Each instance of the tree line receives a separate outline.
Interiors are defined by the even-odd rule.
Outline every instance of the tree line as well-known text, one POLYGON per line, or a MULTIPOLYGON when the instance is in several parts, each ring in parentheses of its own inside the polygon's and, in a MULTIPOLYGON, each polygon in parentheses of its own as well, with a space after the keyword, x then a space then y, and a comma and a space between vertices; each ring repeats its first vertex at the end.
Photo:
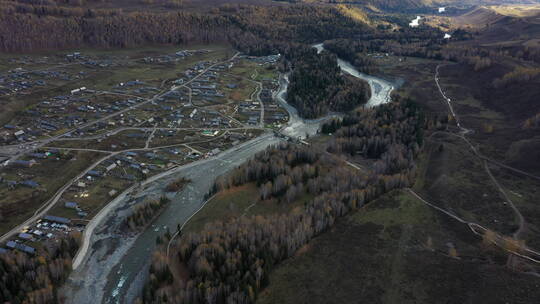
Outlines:
POLYGON ((528 67, 523 67, 519 66, 513 69, 515 70, 509 72, 505 74, 500 78, 495 79, 493 82, 493 86, 496 88, 503 88, 511 84, 515 84, 526 83, 539 79, 540 73, 540 68, 528 67))
MULTIPOLYGON (((287 213, 263 216, 241 217, 225 222, 208 223, 202 231, 188 233, 170 247, 169 257, 177 261, 169 265, 165 247, 161 247, 154 253, 148 281, 144 288, 141 303, 254 303, 258 294, 269 282, 269 274, 276 265, 288 258, 314 237, 329 229, 336 220, 386 192, 398 188, 410 186, 414 179, 415 169, 413 152, 422 135, 405 136, 402 142, 397 134, 405 134, 423 124, 419 110, 409 102, 401 102, 381 106, 382 109, 363 110, 360 117, 372 120, 365 123, 365 138, 384 133, 384 129, 395 129, 395 141, 381 143, 388 146, 380 155, 372 169, 359 171, 325 152, 309 147, 285 144, 270 148, 258 154, 251 160, 216 182, 215 190, 219 190, 254 181, 259 187, 262 199, 278 199, 287 204, 287 193, 294 188, 301 188, 302 193, 310 192, 316 197, 303 206, 287 213), (393 114, 402 121, 385 127, 384 122, 391 120, 393 114), (172 271, 184 273, 181 278, 175 278, 172 271), (390 165, 398 159, 398 165, 390 165)), ((346 127, 341 121, 333 124, 337 132, 346 127)), ((362 123, 355 122, 350 126, 362 123)))
POLYGON ((113 16, 99 16, 94 18, 76 17, 67 17, 63 18, 47 16, 41 17, 31 14, 13 14, 2 12, 0 18, 0 49, 5 52, 34 51, 46 49, 59 49, 85 46, 98 47, 130 47, 148 44, 176 44, 226 42, 227 33, 230 25, 222 18, 180 13, 156 14, 145 13, 113 16))

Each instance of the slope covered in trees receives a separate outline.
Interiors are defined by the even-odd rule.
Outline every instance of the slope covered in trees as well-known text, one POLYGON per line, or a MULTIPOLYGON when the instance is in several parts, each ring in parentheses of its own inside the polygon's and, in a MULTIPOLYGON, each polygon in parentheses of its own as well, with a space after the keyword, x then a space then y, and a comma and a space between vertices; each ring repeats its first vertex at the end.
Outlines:
POLYGON ((27 254, 16 251, 0 254, 0 298, 3 303, 21 303, 52 304, 61 302, 58 296, 58 288, 66 279, 71 269, 71 261, 79 247, 77 242, 78 236, 70 235, 65 238, 60 238, 59 242, 53 244, 47 247, 36 256, 31 256, 27 254))
POLYGON ((477 5, 491 5, 498 4, 521 3, 523 2, 519 0, 436 0, 438 1, 432 0, 285 0, 283 1, 296 2, 301 1, 310 3, 314 2, 325 3, 340 3, 362 5, 370 7, 375 7, 382 10, 393 11, 401 13, 405 12, 416 13, 421 12, 432 13, 436 7, 440 6, 463 7, 471 7, 477 5))
POLYGON ((124 47, 148 44, 166 44, 226 42, 227 32, 231 25, 224 18, 179 13, 159 14, 138 14, 107 16, 87 17, 71 16, 67 17, 39 16, 32 14, 24 14, 14 13, 5 9, 0 12, 0 50, 5 52, 28 51, 36 51, 46 49, 59 49, 85 46, 98 47, 124 47))
MULTIPOLYGON (((387 145, 380 154, 375 170, 359 171, 325 152, 303 146, 284 144, 262 152, 230 174, 216 181, 216 191, 255 181, 260 189, 261 199, 277 199, 284 203, 289 202, 288 195, 292 190, 310 193, 317 197, 301 208, 297 208, 288 213, 263 216, 241 217, 225 223, 219 222, 210 223, 200 232, 186 234, 170 248, 170 256, 177 262, 169 264, 163 247, 154 253, 150 278, 144 289, 143 302, 148 303, 172 302, 177 303, 254 303, 258 294, 268 283, 269 272, 279 263, 291 256, 314 237, 330 228, 338 218, 360 207, 367 202, 392 189, 409 186, 413 182, 415 169, 413 158, 418 149, 417 142, 406 138, 403 142, 396 136, 394 142, 383 142, 378 145, 387 145), (183 279, 174 279, 173 273, 180 271, 185 274, 183 279), (399 166, 391 166, 395 159, 400 159, 399 166), (178 266, 182 269, 170 269, 178 266)), ((417 110, 409 103, 383 105, 381 110, 365 110, 372 113, 363 115, 366 139, 374 134, 385 133, 384 129, 395 129, 396 134, 408 133, 400 129, 415 130, 422 119, 417 110), (389 112, 404 118, 390 127, 383 123, 392 119, 389 112)), ((335 124, 336 129, 344 126, 335 124)))
POLYGON ((361 109, 338 120, 334 120, 322 126, 322 133, 334 133, 332 138, 327 145, 327 150, 332 153, 353 155, 360 155, 365 158, 383 160, 380 167, 376 166, 376 171, 380 173, 385 172, 398 172, 408 167, 412 162, 422 143, 422 137, 424 126, 424 119, 419 115, 415 104, 408 100, 403 100, 401 106, 393 103, 383 107, 379 107, 372 110, 361 109))
POLYGON ((366 27, 350 18, 343 16, 336 8, 302 5, 280 6, 271 6, 227 5, 216 7, 209 13, 188 12, 181 10, 171 10, 163 12, 148 12, 144 10, 126 13, 121 10, 99 10, 38 4, 19 4, 5 3, 0 9, 0 50, 5 52, 34 51, 46 49, 61 49, 87 46, 92 47, 130 47, 149 44, 176 44, 229 42, 240 50, 251 54, 276 53, 287 48, 291 42, 313 42, 338 37, 354 37, 366 31, 366 27))

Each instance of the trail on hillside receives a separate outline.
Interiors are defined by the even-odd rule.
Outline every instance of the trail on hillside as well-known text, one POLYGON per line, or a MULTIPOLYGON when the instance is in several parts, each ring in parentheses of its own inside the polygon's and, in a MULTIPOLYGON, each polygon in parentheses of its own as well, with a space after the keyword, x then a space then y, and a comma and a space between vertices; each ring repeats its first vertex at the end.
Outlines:
MULTIPOLYGON (((443 132, 460 138, 465 141, 473 152, 475 156, 481 160, 485 170, 492 182, 501 194, 502 196, 509 205, 515 214, 519 224, 519 228, 512 235, 514 239, 518 240, 525 229, 526 225, 526 221, 522 214, 508 195, 499 182, 492 173, 488 163, 488 161, 498 166, 500 163, 489 158, 481 154, 471 141, 471 140, 466 137, 467 134, 473 131, 464 127, 463 126, 458 115, 453 106, 452 101, 445 93, 440 84, 439 77, 441 64, 437 65, 434 79, 440 93, 447 104, 451 115, 456 122, 456 124, 460 131, 458 134, 450 132, 443 132)), ((520 173, 533 178, 540 179, 540 177, 530 174, 518 169, 505 165, 500 166, 509 169, 515 172, 520 173)), ((512 254, 507 262, 512 263, 512 254)))

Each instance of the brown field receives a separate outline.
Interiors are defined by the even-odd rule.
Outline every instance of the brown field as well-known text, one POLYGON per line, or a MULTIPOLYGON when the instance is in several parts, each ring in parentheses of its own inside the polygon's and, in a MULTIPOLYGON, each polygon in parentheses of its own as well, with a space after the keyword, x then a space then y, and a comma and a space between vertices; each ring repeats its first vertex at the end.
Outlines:
POLYGON ((536 287, 538 281, 529 276, 512 272, 504 267, 505 257, 496 251, 482 247, 480 238, 474 236, 463 226, 440 215, 407 194, 395 192, 386 195, 353 214, 338 221, 330 231, 314 239, 303 252, 283 263, 270 275, 270 286, 259 294, 258 304, 286 303, 357 303, 361 298, 363 303, 529 303, 529 300, 540 296, 536 287), (458 258, 449 257, 449 245, 457 249, 458 258))

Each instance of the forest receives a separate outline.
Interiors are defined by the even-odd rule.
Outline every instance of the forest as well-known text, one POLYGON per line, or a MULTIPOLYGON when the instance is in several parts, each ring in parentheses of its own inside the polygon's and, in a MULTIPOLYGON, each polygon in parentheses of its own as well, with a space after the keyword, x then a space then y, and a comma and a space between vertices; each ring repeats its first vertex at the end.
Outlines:
MULTIPOLYGON (((325 48, 351 63, 359 70, 366 73, 375 73, 377 68, 375 63, 368 55, 374 53, 388 53, 396 56, 413 57, 449 61, 466 64, 476 72, 488 69, 498 63, 516 59, 521 61, 528 60, 539 62, 540 49, 525 46, 521 47, 487 47, 474 44, 474 34, 460 29, 453 31, 452 36, 452 41, 460 43, 449 43, 447 39, 442 38, 444 33, 438 29, 430 27, 425 27, 418 29, 403 28, 397 31, 379 31, 367 34, 361 39, 338 38, 325 41, 325 48)), ((493 81, 493 87, 498 88, 503 87, 511 83, 524 83, 533 80, 538 73, 532 68, 516 68, 516 70, 501 78, 493 81)))
POLYGON ((16 304, 20 303, 53 304, 60 303, 58 292, 58 288, 67 278, 71 269, 72 260, 79 247, 78 242, 81 236, 73 233, 64 238, 60 238, 59 242, 48 244, 39 255, 33 256, 20 252, 16 251, 0 254, 0 298, 3 303, 9 303, 16 304))
MULTIPOLYGON (((438 29, 429 27, 422 27, 413 29, 407 28, 391 31, 379 31, 363 36, 363 39, 333 39, 325 42, 325 48, 342 58, 348 61, 361 71, 368 73, 373 71, 374 65, 373 61, 365 55, 372 53, 391 53, 398 56, 405 56, 436 59, 442 59, 444 55, 442 51, 447 42, 443 39, 444 33, 438 29)), ((466 39, 466 35, 460 35, 457 32, 455 40, 466 39)))
POLYGON ((336 8, 304 5, 276 6, 225 5, 216 7, 209 13, 199 13, 173 9, 162 12, 124 12, 120 10, 106 10, 84 9, 76 6, 60 7, 40 3, 28 4, 2 2, 0 9, 0 52, 28 52, 83 47, 130 47, 155 44, 230 43, 239 50, 254 55, 284 53, 292 42, 308 43, 325 40, 334 37, 355 37, 369 30, 368 27, 342 15, 336 8))
POLYGON ((404 105, 400 106, 393 104, 371 110, 360 109, 346 116, 342 119, 332 121, 322 126, 322 133, 334 133, 327 146, 327 151, 331 153, 344 154, 351 156, 359 155, 366 159, 381 159, 374 168, 377 173, 399 172, 409 166, 422 145, 424 124, 424 119, 413 102, 407 98, 401 101, 404 105))
POLYGON ((376 157, 373 167, 364 171, 355 169, 333 154, 310 147, 293 144, 282 144, 259 153, 255 157, 227 175, 217 180, 213 190, 218 191, 254 181, 259 186, 260 200, 276 200, 281 204, 290 204, 299 194, 310 193, 314 198, 302 207, 298 207, 287 213, 262 216, 240 217, 227 222, 208 223, 202 231, 187 233, 171 247, 171 254, 177 263, 169 264, 163 246, 154 253, 150 271, 150 277, 144 289, 141 301, 145 303, 254 303, 258 294, 268 283, 269 274, 276 265, 290 257, 300 248, 316 236, 332 227, 336 220, 386 192, 411 185, 414 181, 415 169, 414 159, 419 151, 422 140, 421 128, 426 125, 419 109, 410 100, 383 105, 376 109, 366 109, 326 126, 339 133, 339 137, 366 142, 366 149, 375 151, 372 156, 376 157), (175 280, 170 267, 181 267, 186 273, 186 280, 175 280), (385 140, 368 141, 374 135, 381 135, 385 140), (402 140, 399 134, 408 134, 402 140), (388 125, 394 118, 399 121, 388 125))
POLYGON ((307 118, 316 118, 331 112, 346 112, 366 103, 369 99, 370 95, 370 89, 368 84, 362 80, 351 77, 346 77, 341 75, 341 71, 337 63, 336 56, 328 52, 323 52, 319 55, 314 48, 308 47, 301 54, 294 57, 292 61, 292 72, 290 78, 290 83, 287 93, 289 103, 295 106, 301 116, 307 118))
MULTIPOLYGON (((163 44, 188 44, 229 43, 238 50, 251 55, 286 54, 298 43, 310 44, 327 40, 327 48, 352 63, 362 71, 369 72, 372 64, 365 54, 375 52, 391 53, 396 55, 467 62, 478 68, 489 66, 488 59, 494 60, 498 57, 507 56, 519 59, 540 62, 540 48, 523 45, 500 46, 495 48, 480 47, 469 44, 448 43, 440 29, 427 26, 412 29, 407 26, 408 19, 403 14, 369 15, 370 19, 382 22, 375 27, 369 26, 361 20, 354 19, 334 6, 304 4, 300 1, 285 5, 251 5, 238 3, 217 5, 201 10, 187 10, 174 5, 175 1, 171 1, 167 8, 158 10, 122 9, 115 5, 108 9, 95 9, 91 4, 101 1, 87 0, 0 0, 0 52, 31 52, 85 47, 118 48, 163 44), (400 29, 393 29, 382 24, 386 22, 400 25, 400 29)), ((474 40, 478 34, 459 29, 452 31, 452 41, 474 40)), ((145 5, 167 1, 140 1, 145 5)), ((388 6, 384 2, 376 2, 381 7, 388 6)), ((204 1, 199 4, 205 6, 204 1)))

